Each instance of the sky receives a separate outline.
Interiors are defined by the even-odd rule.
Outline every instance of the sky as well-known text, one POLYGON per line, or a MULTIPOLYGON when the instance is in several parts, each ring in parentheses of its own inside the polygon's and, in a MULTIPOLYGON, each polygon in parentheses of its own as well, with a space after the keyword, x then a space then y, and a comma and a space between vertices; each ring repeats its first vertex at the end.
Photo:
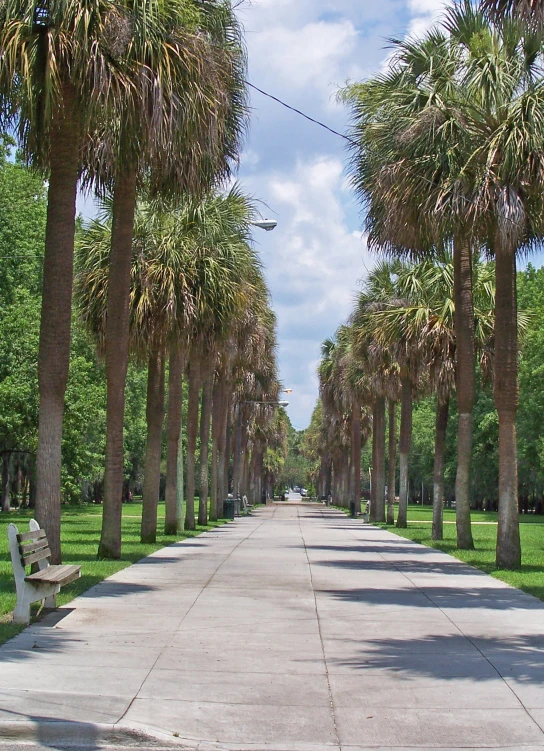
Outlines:
MULTIPOLYGON (((254 239, 264 265, 278 322, 280 380, 290 390, 288 411, 292 424, 299 430, 308 426, 318 395, 317 368, 322 340, 333 336, 338 326, 346 320, 360 284, 377 259, 368 252, 361 228, 360 208, 351 192, 345 168, 347 156, 344 140, 318 127, 257 92, 251 91, 252 118, 237 177, 246 191, 263 202, 262 216, 278 220, 277 228, 269 233, 255 228, 254 239)), ((362 80, 378 72, 388 58, 388 39, 422 33, 434 23, 446 3, 442 0, 244 0, 237 10, 244 27, 248 52, 249 82, 341 132, 347 132, 348 113, 344 106, 337 103, 336 94, 346 82, 362 80)))
MULTIPOLYGON (((350 188, 346 172, 347 142, 251 89, 251 120, 237 177, 243 188, 261 203, 262 216, 278 221, 275 231, 254 230, 254 240, 263 263, 278 323, 280 378, 284 388, 292 389, 287 410, 294 428, 306 429, 318 397, 317 371, 322 341, 331 337, 348 316, 360 284, 377 260, 367 249, 359 206, 350 188)), ((343 134, 348 130, 348 111, 337 100, 337 91, 348 82, 364 80, 384 68, 390 52, 388 40, 422 34, 438 20, 448 0, 239 0, 237 12, 245 30, 249 66, 248 81, 343 134)), ((79 208, 86 217, 93 213, 90 199, 79 198, 79 208)), ((544 263, 543 252, 533 262, 544 263)))

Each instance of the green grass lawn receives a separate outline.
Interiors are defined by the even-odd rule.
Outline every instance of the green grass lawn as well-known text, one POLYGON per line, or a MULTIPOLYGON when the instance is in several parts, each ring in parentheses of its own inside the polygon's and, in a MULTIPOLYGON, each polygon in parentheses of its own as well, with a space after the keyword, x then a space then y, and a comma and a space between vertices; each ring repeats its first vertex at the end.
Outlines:
POLYGON ((472 511, 472 528, 475 550, 457 550, 456 543, 455 510, 444 509, 444 541, 436 542, 431 540, 432 507, 410 505, 408 512, 409 525, 407 529, 399 529, 385 525, 378 525, 403 537, 425 545, 437 548, 509 584, 544 600, 544 516, 528 515, 520 515, 520 530, 522 550, 522 568, 518 571, 498 570, 495 565, 495 556, 497 525, 497 513, 472 511))
MULTIPOLYGON (((225 523, 224 519, 205 527, 197 526, 196 532, 186 532, 184 536, 179 538, 159 536, 155 544, 142 544, 139 539, 142 506, 139 502, 123 505, 122 533, 123 537, 122 559, 117 561, 100 561, 96 559, 102 519, 102 506, 86 505, 79 507, 64 507, 62 514, 62 540, 63 562, 80 564, 82 568, 81 578, 63 588, 57 598, 58 605, 64 604, 91 587, 109 576, 151 553, 180 539, 196 536, 207 530, 225 523)), ((24 628, 11 622, 11 612, 16 604, 15 588, 7 535, 7 525, 11 522, 15 523, 21 531, 28 531, 28 521, 34 513, 29 510, 4 515, 0 513, 0 645, 18 633, 24 628)), ((164 519, 164 503, 158 505, 158 529, 162 531, 164 519)), ((34 605, 34 618, 39 605, 34 605)))

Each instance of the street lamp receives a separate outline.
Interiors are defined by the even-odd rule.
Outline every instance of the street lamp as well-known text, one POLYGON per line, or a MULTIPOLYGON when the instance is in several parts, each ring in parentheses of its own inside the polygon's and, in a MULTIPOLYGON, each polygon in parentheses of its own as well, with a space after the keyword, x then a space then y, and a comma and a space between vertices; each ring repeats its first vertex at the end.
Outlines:
POLYGON ((250 222, 252 225, 265 230, 266 231, 272 231, 277 225, 277 221, 269 219, 263 219, 250 222))

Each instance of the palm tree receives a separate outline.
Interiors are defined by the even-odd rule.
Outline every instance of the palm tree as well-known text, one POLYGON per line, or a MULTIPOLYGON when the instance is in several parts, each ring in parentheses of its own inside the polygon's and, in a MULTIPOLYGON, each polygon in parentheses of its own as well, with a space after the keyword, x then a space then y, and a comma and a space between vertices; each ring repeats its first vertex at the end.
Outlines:
MULTIPOLYGON (((439 258, 399 267, 395 283, 399 297, 406 301, 404 306, 395 305, 373 313, 374 328, 379 341, 385 346, 400 339, 411 343, 419 350, 429 388, 437 394, 434 476, 433 513, 433 539, 442 539, 442 515, 444 496, 445 441, 450 397, 454 387, 456 363, 456 342, 454 324, 455 310, 453 282, 454 272, 452 254, 446 253, 439 258)), ((475 320, 476 346, 480 355, 482 370, 486 370, 490 343, 493 337, 494 309, 495 300, 493 277, 494 269, 492 264, 482 264, 477 257, 474 263, 475 320)))
POLYGON ((394 280, 401 266, 398 262, 379 264, 369 275, 357 300, 351 318, 357 355, 365 362, 374 398, 374 443, 373 460, 376 466, 373 470, 371 513, 372 520, 386 521, 385 498, 385 421, 386 399, 393 401, 401 400, 400 452, 400 496, 398 526, 405 526, 408 500, 408 462, 411 440, 412 398, 419 365, 416 355, 409 342, 398 341, 384 345, 374 333, 374 313, 386 307, 399 305, 394 280))
POLYGON ((154 28, 139 24, 126 54, 134 74, 134 91, 122 103, 122 108, 100 133, 102 147, 94 158, 100 178, 113 184, 113 218, 110 263, 110 294, 108 300, 105 349, 108 400, 103 524, 99 550, 99 557, 119 558, 121 546, 121 490, 122 486, 124 389, 128 359, 128 331, 131 253, 137 186, 145 174, 154 189, 179 194, 188 192, 201 193, 220 177, 229 174, 231 160, 236 157, 245 120, 244 87, 245 62, 238 23, 229 2, 187 5, 185 14, 180 15, 178 2, 172 0, 172 4, 161 2, 156 9, 154 28), (109 155, 110 175, 101 176, 100 169, 104 153, 109 155))
POLYGON ((517 458, 515 420, 518 402, 517 362, 518 356, 516 285, 516 252, 529 248, 543 234, 542 169, 544 153, 544 140, 541 126, 544 101, 541 82, 542 51, 539 33, 523 26, 518 19, 506 19, 496 26, 466 1, 446 14, 445 26, 460 64, 455 108, 456 120, 460 124, 463 145, 457 177, 469 186, 471 196, 469 217, 473 234, 486 244, 496 259, 496 294, 495 343, 496 361, 494 391, 495 403, 499 418, 499 519, 497 541, 497 567, 517 568, 521 561, 517 492, 517 458), (475 46, 472 42, 476 37, 482 42, 475 46))
POLYGON ((76 188, 82 166, 81 149, 90 130, 126 93, 130 78, 123 57, 131 30, 130 7, 121 4, 114 6, 105 0, 81 0, 58 3, 29 0, 7 0, 0 6, 0 85, 3 125, 19 135, 19 143, 27 160, 48 175, 48 201, 39 354, 39 379, 40 401, 37 464, 36 515, 40 525, 46 529, 54 563, 60 563, 60 505, 61 449, 64 397, 68 375, 75 223, 76 188))
MULTIPOLYGON (((269 293, 259 268, 255 270, 246 294, 247 305, 235 325, 233 338, 225 343, 223 349, 223 363, 229 367, 227 381, 232 396, 235 449, 233 464, 233 491, 251 492, 249 488, 250 474, 254 488, 254 502, 261 502, 262 468, 268 429, 273 418, 270 408, 258 407, 250 402, 263 401, 278 401, 280 388, 277 376, 276 351, 276 317, 270 307, 269 293), (232 356, 226 357, 227 347, 232 356), (251 464, 247 459, 251 452, 251 464)), ((218 452, 219 468, 225 460, 218 452)), ((226 402, 221 410, 229 409, 226 402)))
MULTIPOLYGON (((433 31, 422 41, 395 42, 395 52, 387 72, 364 85, 348 87, 341 96, 351 104, 354 120, 354 136, 361 142, 361 148, 353 151, 352 172, 355 188, 368 205, 367 225, 371 246, 397 256, 420 258, 453 240, 454 251, 457 351, 458 356, 456 376, 459 399, 458 456, 456 484, 457 542, 460 548, 473 548, 470 524, 470 465, 472 446, 472 411, 475 393, 474 369, 475 365, 472 288, 472 256, 475 231, 472 227, 470 214, 471 196, 467 181, 459 176, 463 151, 467 138, 461 127, 456 106, 458 94, 458 71, 461 61, 457 48, 441 33, 433 31)), ((404 412, 408 426, 408 381, 404 379, 404 412)), ((401 458, 406 449, 407 430, 401 438, 401 458)))
MULTIPOLYGON (((391 91, 400 91, 399 79, 411 69, 412 90, 406 87, 398 102, 387 101, 392 115, 385 130, 385 120, 380 121, 383 140, 401 147, 390 161, 388 173, 381 178, 398 201, 377 201, 375 215, 378 225, 389 217, 399 230, 406 217, 401 206, 410 206, 412 235, 403 244, 417 248, 453 235, 460 273, 455 275, 460 285, 470 277, 471 247, 483 242, 496 257, 497 306, 495 328, 496 365, 494 394, 499 420, 499 519, 497 545, 497 566, 509 568, 519 567, 521 558, 518 521, 515 417, 518 403, 517 362, 518 351, 515 282, 515 260, 517 251, 529 248, 542 234, 542 169, 544 150, 542 127, 543 103, 540 69, 542 57, 539 35, 515 19, 506 19, 496 26, 466 0, 446 13, 445 34, 435 31, 420 43, 405 46, 388 82, 391 91), (418 103, 420 117, 401 119, 402 99, 418 103), (419 87, 426 79, 438 81, 438 85, 419 87), (433 238, 433 221, 443 237, 433 238), (414 97, 414 84, 422 97, 414 97), (393 218, 392 206, 400 209, 393 218), (459 256, 464 247, 464 262, 459 256)), ((458 395, 473 404, 473 363, 467 381, 461 381, 462 363, 471 333, 458 327, 458 395)), ((459 451, 468 445, 469 412, 460 421, 459 451)), ((472 308, 467 299, 456 305, 456 313, 470 321, 472 308)), ((472 540, 463 535, 464 521, 458 518, 458 543, 465 548, 472 540)), ((457 492, 457 509, 461 503, 468 519, 468 495, 457 492)))
MULTIPOLYGON (((195 490, 194 463, 198 431, 198 409, 200 388, 203 384, 206 391, 201 419, 202 438, 209 436, 211 409, 211 394, 218 350, 231 332, 251 301, 254 281, 263 279, 256 256, 250 245, 250 225, 253 209, 250 199, 235 185, 226 195, 217 194, 189 207, 186 219, 188 232, 197 250, 197 284, 194 291, 196 310, 189 336, 191 351, 188 378, 189 386, 187 428, 188 441, 186 527, 194 530, 194 494, 195 490)), ((199 522, 205 523, 207 515, 208 465, 207 439, 201 459, 201 489, 199 507, 199 522)))
POLYGON ((533 22, 540 24, 544 21, 544 4, 543 0, 481 0, 481 7, 483 11, 488 13, 494 19, 499 19, 509 17, 518 18, 523 20, 533 22))
MULTIPOLYGON (((169 343, 178 353, 180 338, 192 319, 195 310, 193 290, 197 283, 192 248, 180 241, 175 214, 165 212, 160 205, 149 203, 139 205, 136 215, 131 276, 130 319, 130 350, 142 361, 148 360, 148 399, 147 408, 148 428, 142 520, 142 541, 151 542, 156 540, 156 514, 159 490, 162 429, 164 410, 164 377, 166 353, 169 343)), ((104 208, 103 216, 87 225, 78 247, 78 273, 76 277, 76 288, 83 319, 98 339, 99 350, 103 355, 106 324, 108 273, 112 226, 111 205, 104 208)))

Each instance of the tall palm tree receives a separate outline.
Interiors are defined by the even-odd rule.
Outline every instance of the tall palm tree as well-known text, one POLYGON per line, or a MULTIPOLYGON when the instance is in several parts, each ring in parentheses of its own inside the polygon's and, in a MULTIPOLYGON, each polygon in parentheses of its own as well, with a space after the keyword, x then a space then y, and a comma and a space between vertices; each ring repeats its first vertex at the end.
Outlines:
MULTIPOLYGON (((517 365, 518 350, 515 281, 516 252, 529 248, 542 234, 542 185, 544 146, 541 124, 544 112, 540 69, 542 60, 540 36, 514 19, 507 19, 495 26, 467 0, 449 11, 445 21, 446 33, 434 32, 409 52, 418 65, 414 70, 413 80, 422 80, 422 61, 429 58, 429 49, 440 51, 433 68, 447 83, 434 92, 432 103, 419 118, 406 121, 400 146, 410 145, 410 161, 397 160, 401 173, 410 171, 409 181, 397 174, 392 192, 401 191, 403 203, 416 208, 423 229, 430 237, 432 228, 425 217, 432 217, 443 234, 448 225, 441 222, 446 205, 455 245, 484 243, 495 256, 497 303, 495 326, 496 367, 494 389, 495 403, 499 418, 499 518, 497 542, 497 563, 498 567, 517 568, 521 560, 518 514, 515 416, 518 402, 517 365)), ((396 121, 394 117, 387 128, 387 138, 391 143, 396 121)), ((414 246, 421 245, 420 229, 413 240, 414 246)), ((465 383, 459 382, 457 392, 464 397, 465 383)), ((463 351, 461 336, 458 331, 459 354, 463 351)), ((465 276, 471 275, 469 255, 465 276)), ((465 497, 458 495, 457 506, 461 500, 465 506, 465 497)), ((459 447, 466 441, 466 436, 460 436, 459 447)), ((466 547, 467 539, 460 539, 461 545, 466 547)), ((391 111, 400 111, 389 102, 391 111)))
POLYGON ((479 234, 495 257, 496 285, 494 398, 499 420, 499 510, 496 563, 498 567, 517 568, 521 563, 518 511, 517 447, 515 423, 518 401, 518 325, 516 291, 516 253, 528 249, 543 236, 544 131, 541 126, 544 115, 544 96, 541 73, 543 58, 540 32, 525 27, 516 19, 507 19, 496 26, 491 23, 467 1, 458 8, 452 9, 446 16, 446 28, 463 61, 458 112, 467 136, 463 170, 474 197, 471 209, 479 234), (482 41, 475 47, 473 43, 475 36, 482 41))
MULTIPOLYGON (((131 275, 130 318, 130 348, 141 361, 148 361, 148 402, 147 406, 148 428, 142 523, 142 541, 153 542, 156 537, 156 516, 159 488, 164 402, 164 377, 166 352, 169 345, 179 352, 180 338, 194 317, 195 307, 193 291, 197 284, 192 246, 179 241, 178 225, 175 214, 164 211, 161 206, 153 203, 139 204, 136 214, 131 275)), ((76 288, 83 319, 97 337, 101 355, 104 351, 107 309, 108 271, 112 228, 111 205, 105 207, 104 216, 88 224, 79 243, 76 288)))
POLYGON ((400 455, 400 495, 398 526, 405 526, 408 497, 408 462, 411 442, 412 400, 419 365, 417 357, 409 342, 397 341, 384 345, 375 334, 373 314, 385 307, 399 304, 394 280, 401 266, 398 262, 384 263, 377 264, 366 280, 363 289, 357 299, 351 317, 356 352, 365 363, 374 398, 374 446, 373 459, 377 465, 373 472, 371 514, 372 520, 386 521, 385 496, 385 419, 386 399, 397 402, 400 394, 401 408, 401 418, 399 451, 400 455))
POLYGON ((481 7, 483 11, 489 13, 492 18, 499 20, 510 16, 539 24, 544 21, 544 4, 543 0, 481 0, 481 7))
POLYGON ((154 189, 180 194, 187 192, 201 193, 220 177, 229 174, 232 159, 236 158, 245 121, 244 86, 245 60, 241 42, 240 28, 229 1, 185 4, 181 13, 177 0, 165 3, 161 1, 155 9, 153 35, 143 23, 134 27, 141 33, 134 34, 125 56, 132 66, 135 85, 133 95, 122 102, 122 108, 100 133, 102 148, 97 152, 94 163, 103 182, 113 183, 113 215, 110 275, 105 351, 108 394, 103 526, 99 548, 99 557, 119 558, 121 546, 122 431, 124 407, 124 389, 128 359, 128 330, 131 252, 137 186, 145 174, 154 189), (104 177, 100 170, 104 154, 109 155, 110 174, 104 177))
MULTIPOLYGON (((262 281, 258 260, 250 244, 250 224, 253 210, 250 199, 236 185, 226 194, 211 195, 205 201, 193 204, 188 213, 188 231, 197 249, 197 285, 195 289, 196 314, 189 335, 191 350, 191 363, 189 371, 189 397, 187 425, 188 444, 186 525, 190 529, 194 529, 194 459, 198 430, 198 404, 201 385, 207 390, 201 422, 203 439, 208 435, 211 412, 211 392, 218 350, 223 342, 228 340, 231 332, 251 301, 255 280, 262 281)), ((199 522, 205 523, 207 511, 208 465, 205 446, 201 464, 201 490, 199 506, 199 522)))
MULTIPOLYGON (((436 259, 399 267, 395 283, 400 298, 406 300, 403 306, 395 305, 373 313, 376 336, 385 346, 400 339, 409 342, 419 349, 429 389, 437 394, 434 464, 433 525, 432 533, 433 539, 442 539, 442 514, 444 495, 445 442, 450 398, 454 387, 456 363, 456 343, 454 323, 455 311, 453 275, 453 260, 449 252, 436 259)), ((495 296, 493 279, 494 269, 492 264, 483 264, 476 258, 474 263, 475 323, 475 339, 483 370, 488 359, 489 349, 493 334, 495 296)))
MULTIPOLYGON (((361 147, 354 148, 351 166, 354 187, 368 207, 366 222, 371 246, 397 257, 421 258, 453 236, 455 252, 456 324, 459 347, 459 357, 457 373, 459 401, 458 460, 456 487, 457 531, 458 547, 473 548, 470 524, 469 473, 472 437, 472 410, 475 392, 472 299, 471 237, 467 233, 467 189, 464 182, 457 179, 461 147, 464 142, 453 104, 456 96, 459 57, 447 38, 433 31, 422 41, 407 40, 393 43, 395 51, 387 71, 366 84, 352 86, 342 91, 342 98, 349 103, 353 114, 353 135, 361 147)), ((406 431, 401 430, 401 498, 405 499, 406 465, 403 459, 407 449, 410 416, 408 379, 404 378, 403 400, 406 431)), ((400 515, 400 524, 406 524, 403 511, 400 515)))
POLYGON ((18 134, 20 145, 27 160, 48 174, 48 200, 39 353, 38 357, 40 401, 37 462, 36 517, 47 532, 54 564, 60 562, 60 508, 61 446, 64 397, 68 375, 75 222, 76 188, 82 166, 81 151, 92 126, 128 92, 130 75, 123 58, 131 27, 129 4, 113 5, 105 0, 55 2, 30 0, 8 0, 0 6, 0 67, 1 117, 4 126, 18 134))

